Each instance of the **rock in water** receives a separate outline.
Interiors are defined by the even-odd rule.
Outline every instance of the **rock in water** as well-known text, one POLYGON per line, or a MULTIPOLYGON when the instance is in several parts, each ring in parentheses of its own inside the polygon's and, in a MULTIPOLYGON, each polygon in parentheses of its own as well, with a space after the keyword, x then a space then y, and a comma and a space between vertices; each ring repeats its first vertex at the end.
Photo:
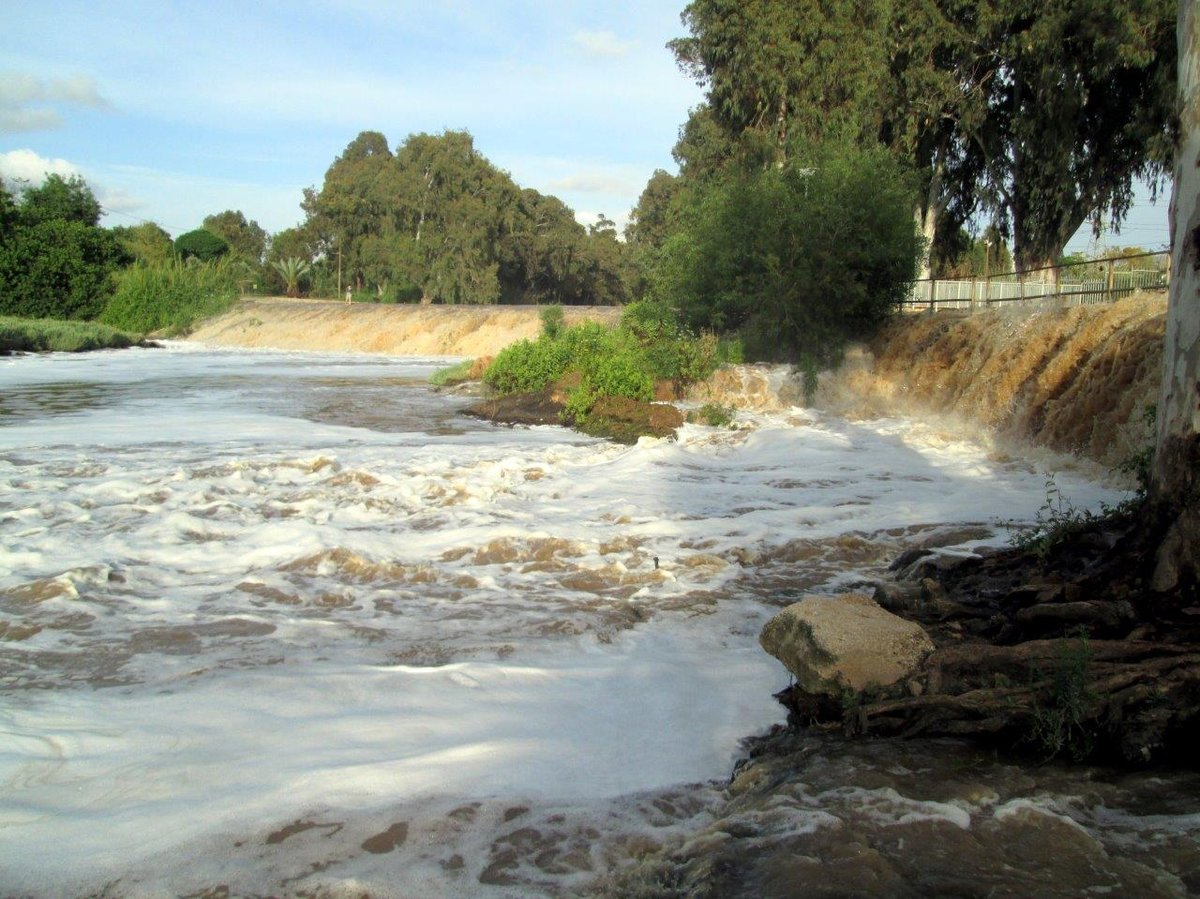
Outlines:
POLYGON ((809 693, 838 697, 848 690, 860 692, 870 686, 887 687, 916 673, 925 656, 934 649, 934 644, 922 627, 888 612, 866 595, 854 593, 836 597, 810 596, 787 607, 765 625, 760 636, 760 643, 766 651, 781 661, 795 677, 801 689, 809 693))

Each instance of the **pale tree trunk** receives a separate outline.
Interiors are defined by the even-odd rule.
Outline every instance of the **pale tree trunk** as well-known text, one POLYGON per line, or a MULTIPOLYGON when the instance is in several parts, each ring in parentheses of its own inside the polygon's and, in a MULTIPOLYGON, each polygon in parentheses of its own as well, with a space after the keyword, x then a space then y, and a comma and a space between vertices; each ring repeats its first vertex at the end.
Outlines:
POLYGON ((1174 187, 1171 204, 1172 268, 1162 382, 1157 411, 1157 441, 1151 488, 1152 505, 1166 528, 1157 556, 1152 585, 1158 591, 1184 590, 1195 594, 1200 566, 1200 270, 1200 87, 1200 17, 1195 0, 1181 0, 1177 36, 1179 56, 1180 140, 1176 154, 1174 187))

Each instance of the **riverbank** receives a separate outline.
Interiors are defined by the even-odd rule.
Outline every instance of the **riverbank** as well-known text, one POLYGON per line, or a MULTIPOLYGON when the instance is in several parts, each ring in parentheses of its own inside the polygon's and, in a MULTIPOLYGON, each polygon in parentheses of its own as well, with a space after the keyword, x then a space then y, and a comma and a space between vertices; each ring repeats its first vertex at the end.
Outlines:
POLYGON ((28 319, 0 316, 0 355, 31 352, 81 352, 102 349, 123 349, 139 344, 140 337, 94 322, 53 320, 49 319, 28 319))
MULTIPOLYGON (((536 338, 541 329, 540 306, 447 306, 348 304, 335 301, 265 298, 244 300, 227 313, 203 323, 186 339, 211 346, 418 356, 491 356, 518 340, 536 338)), ((615 326, 622 311, 616 307, 564 307, 565 324, 572 325, 588 319, 615 326)))

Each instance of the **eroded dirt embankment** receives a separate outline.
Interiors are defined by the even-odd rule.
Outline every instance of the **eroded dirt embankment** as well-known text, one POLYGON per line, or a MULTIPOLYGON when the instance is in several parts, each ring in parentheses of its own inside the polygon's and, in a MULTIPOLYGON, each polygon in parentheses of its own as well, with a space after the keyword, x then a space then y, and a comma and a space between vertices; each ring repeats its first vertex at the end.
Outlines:
POLYGON ((852 353, 837 376, 822 379, 817 405, 852 416, 937 414, 979 425, 1002 442, 1036 445, 1113 466, 1145 448, 1151 436, 1144 416, 1156 401, 1161 375, 1166 309, 1164 294, 1137 294, 1116 304, 1058 309, 992 311, 971 315, 904 316, 886 327, 866 349, 852 353))
MULTIPOLYGON (((227 313, 204 323, 188 339, 215 346, 408 355, 490 356, 518 340, 536 338, 541 329, 540 309, 529 306, 441 306, 350 304, 328 301, 269 298, 243 301, 227 313)), ((567 325, 590 319, 616 325, 621 311, 613 307, 567 307, 564 311, 567 325)))

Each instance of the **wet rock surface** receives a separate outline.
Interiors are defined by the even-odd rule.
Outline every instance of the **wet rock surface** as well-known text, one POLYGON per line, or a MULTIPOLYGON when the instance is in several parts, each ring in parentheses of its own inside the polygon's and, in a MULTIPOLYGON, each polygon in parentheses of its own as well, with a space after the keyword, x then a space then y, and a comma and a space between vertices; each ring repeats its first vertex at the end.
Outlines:
POLYGON ((592 895, 669 899, 686 896, 698 899, 795 899, 799 897, 1050 896, 1108 895, 1187 896, 1200 889, 1200 828, 1190 804, 1200 778, 1194 771, 1153 778, 1109 769, 1018 765, 963 741, 948 739, 843 741, 830 736, 782 729, 750 745, 751 757, 736 773, 726 791, 726 801, 706 827, 602 880, 592 895))
POLYGON ((1200 729, 1200 611, 1185 594, 1161 594, 1150 588, 1154 540, 1141 512, 1131 512, 1078 526, 1068 539, 971 556, 915 551, 900 556, 892 566, 896 579, 879 583, 873 596, 881 607, 925 626, 936 644, 909 685, 912 695, 865 690, 851 703, 834 704, 802 681, 780 695, 795 719, 858 735, 969 735, 1040 758, 1054 756, 1108 760, 1135 765, 1160 762, 1194 764, 1193 742, 1200 729))
POLYGON ((861 691, 873 686, 886 687, 912 675, 934 646, 922 627, 888 612, 866 595, 853 593, 839 596, 811 596, 789 606, 766 624, 759 639, 763 648, 782 662, 805 691, 836 697, 848 691, 861 691))

